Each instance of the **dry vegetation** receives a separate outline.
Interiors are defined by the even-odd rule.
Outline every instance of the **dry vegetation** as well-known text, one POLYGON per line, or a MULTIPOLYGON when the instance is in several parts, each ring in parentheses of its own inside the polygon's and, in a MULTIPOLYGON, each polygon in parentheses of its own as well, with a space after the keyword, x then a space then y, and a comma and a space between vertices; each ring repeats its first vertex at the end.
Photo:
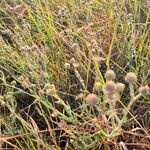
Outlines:
POLYGON ((131 150, 133 149, 146 150, 150 149, 150 96, 149 92, 150 78, 150 2, 146 0, 46 0, 1 0, 0 3, 0 149, 31 150, 98 150, 131 150))

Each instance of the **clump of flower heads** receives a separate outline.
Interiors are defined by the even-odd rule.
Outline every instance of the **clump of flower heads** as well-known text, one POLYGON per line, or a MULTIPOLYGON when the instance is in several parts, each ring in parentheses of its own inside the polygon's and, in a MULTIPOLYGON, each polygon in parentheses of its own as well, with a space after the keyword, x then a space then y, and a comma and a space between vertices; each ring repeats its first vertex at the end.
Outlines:
MULTIPOLYGON (((110 94, 118 95, 119 94, 123 92, 125 88, 125 84, 121 83, 116 83, 113 81, 116 77, 116 75, 113 70, 108 70, 105 75, 106 83, 104 89, 103 87, 103 91, 105 94, 107 98, 108 94, 110 98, 110 94)), ((134 88, 134 83, 135 85, 137 81, 137 77, 136 74, 132 72, 128 72, 125 77, 125 81, 129 84, 130 92, 130 96, 131 94, 132 99, 134 99, 134 100, 139 98, 140 96, 149 94, 149 89, 148 85, 142 86, 139 88, 139 94, 137 95, 135 95, 134 88)), ((117 97, 116 95, 115 97, 117 97)))
POLYGON ((118 115, 118 112, 116 108, 118 102, 121 102, 123 92, 125 89, 125 84, 120 82, 115 82, 114 80, 116 79, 116 75, 114 71, 109 69, 109 70, 106 71, 105 76, 106 81, 105 83, 101 83, 100 80, 95 80, 95 83, 93 89, 93 93, 88 94, 86 98, 85 96, 85 100, 88 106, 93 107, 94 107, 99 111, 101 112, 104 109, 101 109, 101 108, 98 102, 101 102, 98 100, 102 98, 101 95, 103 95, 103 105, 105 110, 105 107, 111 112, 109 117, 110 119, 110 123, 114 129, 112 132, 112 134, 118 131, 121 127, 127 120, 128 113, 130 112, 131 107, 135 101, 139 99, 141 96, 145 96, 149 94, 150 93, 150 89, 148 85, 144 85, 140 86, 135 92, 135 84, 137 83, 138 79, 135 73, 134 72, 130 72, 126 74, 125 79, 124 77, 125 82, 127 82, 129 86, 129 94, 130 96, 129 101, 126 107, 124 107, 124 105, 122 110, 121 108, 122 116, 118 115))

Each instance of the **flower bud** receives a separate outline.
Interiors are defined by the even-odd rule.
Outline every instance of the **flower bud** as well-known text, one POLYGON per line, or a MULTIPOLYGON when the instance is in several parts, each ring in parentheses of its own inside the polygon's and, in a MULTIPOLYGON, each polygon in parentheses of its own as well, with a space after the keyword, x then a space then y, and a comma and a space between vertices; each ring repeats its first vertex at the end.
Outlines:
POLYGON ((95 82, 94 86, 94 90, 98 91, 102 90, 102 86, 101 82, 97 81, 98 82, 95 82))
POLYGON ((116 76, 113 70, 107 70, 106 74, 105 75, 105 79, 107 80, 111 80, 115 79, 116 76))
POLYGON ((131 72, 127 73, 127 74, 125 78, 125 81, 129 83, 136 83, 137 81, 137 77, 135 73, 131 72))
POLYGON ((116 88, 116 86, 114 82, 113 81, 109 81, 107 82, 106 83, 105 90, 109 92, 113 92, 116 88))
POLYGON ((148 86, 146 84, 145 86, 141 86, 139 89, 139 93, 143 94, 141 95, 146 95, 150 93, 150 90, 148 86))
POLYGON ((120 93, 124 91, 125 85, 122 83, 116 83, 116 91, 120 93))
POLYGON ((98 100, 98 98, 96 94, 89 94, 86 98, 86 102, 87 102, 89 106, 93 106, 96 105, 96 104, 98 100))

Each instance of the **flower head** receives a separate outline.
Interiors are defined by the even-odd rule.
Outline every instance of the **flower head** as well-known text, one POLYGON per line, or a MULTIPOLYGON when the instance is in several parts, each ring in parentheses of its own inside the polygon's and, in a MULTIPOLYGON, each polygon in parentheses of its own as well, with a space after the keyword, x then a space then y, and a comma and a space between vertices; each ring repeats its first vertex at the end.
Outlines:
POLYGON ((102 85, 101 82, 97 81, 96 83, 95 81, 94 88, 96 91, 100 91, 102 89, 102 85))
POLYGON ((72 45, 72 49, 75 50, 78 48, 78 44, 77 43, 73 43, 72 45))
POLYGON ((127 74, 125 78, 125 81, 129 83, 136 83, 137 81, 137 77, 135 73, 131 72, 127 73, 127 74))
POLYGON ((116 88, 116 86, 114 82, 113 81, 110 81, 106 82, 105 90, 109 92, 114 92, 114 91, 116 88))
POLYGON ((148 86, 146 84, 145 86, 141 86, 139 89, 139 93, 143 94, 141 95, 146 95, 150 93, 150 90, 148 86))
POLYGON ((119 92, 119 93, 124 91, 125 85, 122 83, 116 83, 116 91, 119 92))
POLYGON ((106 80, 111 80, 115 79, 116 76, 114 71, 112 70, 107 70, 106 74, 105 75, 106 80))
POLYGON ((86 98, 86 102, 87 102, 89 106, 93 106, 96 105, 96 104, 98 100, 98 98, 96 94, 89 94, 86 98))
POLYGON ((70 69, 70 64, 69 63, 65 63, 64 66, 65 69, 70 69))

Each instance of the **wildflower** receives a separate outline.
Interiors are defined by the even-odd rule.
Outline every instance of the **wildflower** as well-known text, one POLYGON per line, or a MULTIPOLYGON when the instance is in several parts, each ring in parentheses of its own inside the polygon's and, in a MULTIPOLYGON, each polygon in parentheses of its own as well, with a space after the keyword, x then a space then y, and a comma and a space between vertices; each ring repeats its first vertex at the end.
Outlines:
POLYGON ((29 79, 25 76, 20 76, 18 79, 24 89, 28 89, 30 85, 30 83, 29 79))
POLYGON ((127 74, 125 78, 125 81, 129 83, 136 83, 137 81, 137 77, 135 73, 131 72, 127 73, 127 74))
POLYGON ((19 76, 21 77, 18 77, 19 82, 25 81, 24 80, 25 77, 24 76, 19 76))
POLYGON ((96 104, 98 100, 98 98, 96 94, 89 94, 86 98, 86 102, 87 102, 89 106, 93 106, 96 105, 96 104))
POLYGON ((111 80, 115 79, 116 76, 113 70, 107 70, 106 74, 105 75, 106 80, 111 80))
POLYGON ((146 84, 145 86, 141 86, 139 89, 139 93, 143 94, 141 95, 146 95, 150 93, 150 90, 148 86, 146 84))
POLYGON ((46 84, 44 88, 46 92, 48 95, 52 95, 56 94, 56 89, 54 84, 48 84, 50 83, 46 84))
POLYGON ((59 115, 58 111, 54 110, 53 111, 51 115, 53 117, 57 117, 59 115))
POLYGON ((76 62, 75 58, 71 58, 69 62, 70 65, 74 68, 78 68, 79 67, 79 63, 76 62))
POLYGON ((96 54, 96 49, 95 48, 91 48, 93 49, 91 50, 92 54, 96 54))
POLYGON ((70 143, 73 143, 75 141, 72 139, 70 139, 70 143))
POLYGON ((102 85, 101 82, 97 81, 96 83, 95 81, 94 88, 96 91, 100 91, 102 89, 102 85))
POLYGON ((64 66, 65 69, 70 69, 70 64, 69 63, 65 63, 64 66))
POLYGON ((113 81, 110 81, 106 82, 105 90, 111 93, 115 91, 114 90, 116 89, 116 86, 114 82, 113 81))
POLYGON ((72 49, 75 50, 78 48, 78 44, 77 43, 73 43, 72 45, 72 49))
POLYGON ((125 85, 122 83, 116 83, 116 91, 119 92, 119 93, 124 91, 125 85))

